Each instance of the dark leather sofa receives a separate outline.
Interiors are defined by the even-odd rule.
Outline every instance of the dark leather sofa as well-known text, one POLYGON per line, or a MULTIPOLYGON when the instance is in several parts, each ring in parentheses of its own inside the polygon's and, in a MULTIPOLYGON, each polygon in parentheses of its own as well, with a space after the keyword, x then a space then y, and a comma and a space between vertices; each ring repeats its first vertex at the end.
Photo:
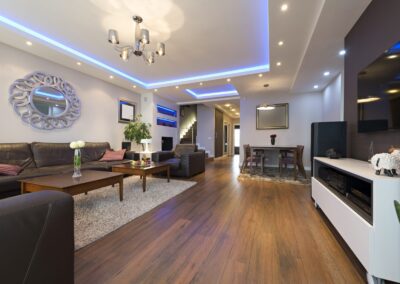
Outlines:
MULTIPOLYGON (((23 171, 17 176, 0 176, 0 198, 3 198, 19 194, 20 192, 20 184, 17 180, 34 177, 56 174, 73 172, 73 160, 74 150, 71 150, 68 143, 52 143, 35 142, 31 143, 0 143, 0 164, 13 164, 23 167, 23 171)), ((85 148, 82 149, 82 170, 88 169, 93 170, 102 170, 107 171, 111 170, 112 165, 119 164, 130 160, 139 159, 139 154, 132 151, 126 152, 124 161, 103 162, 99 161, 107 149, 110 149, 110 144, 106 142, 95 143, 91 142, 87 142, 85 148)))
POLYGON ((54 191, 41 191, 0 200, 0 283, 55 283, 64 284, 74 283, 74 222, 73 198, 65 193, 54 191))
POLYGON ((198 150, 197 145, 191 144, 177 144, 174 151, 164 151, 156 152, 152 154, 152 160, 155 162, 164 162, 170 164, 170 171, 171 175, 181 177, 190 177, 205 171, 205 151, 201 150, 198 150))

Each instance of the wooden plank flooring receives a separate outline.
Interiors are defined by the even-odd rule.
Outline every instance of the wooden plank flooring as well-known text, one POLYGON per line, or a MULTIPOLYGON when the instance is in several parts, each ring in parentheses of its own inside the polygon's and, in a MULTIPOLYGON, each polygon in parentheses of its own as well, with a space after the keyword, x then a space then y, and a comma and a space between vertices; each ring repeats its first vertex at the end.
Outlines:
POLYGON ((257 283, 365 283, 365 281, 339 244, 318 211, 314 207, 310 197, 310 188, 306 186, 258 181, 238 181, 237 177, 239 170, 237 157, 217 159, 208 164, 206 172, 193 178, 199 184, 188 190, 98 241, 76 252, 75 263, 75 283, 257 283))

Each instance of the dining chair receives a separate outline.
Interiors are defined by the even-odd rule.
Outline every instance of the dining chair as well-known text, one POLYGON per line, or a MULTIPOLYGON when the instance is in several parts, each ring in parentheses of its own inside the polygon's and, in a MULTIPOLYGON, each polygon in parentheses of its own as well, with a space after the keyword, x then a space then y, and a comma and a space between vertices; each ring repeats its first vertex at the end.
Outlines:
POLYGON ((248 168, 249 164, 255 163, 256 167, 258 166, 258 163, 260 163, 262 173, 264 170, 264 163, 265 159, 264 154, 254 153, 251 156, 251 148, 249 144, 245 144, 244 146, 243 144, 244 152, 244 157, 241 168, 241 174, 244 170, 244 169, 248 168))
POLYGON ((297 145, 296 149, 292 150, 282 150, 280 151, 279 160, 279 172, 281 177, 282 173, 283 166, 287 169, 289 165, 293 165, 294 171, 294 179, 297 180, 297 176, 299 171, 305 177, 303 178, 307 178, 303 163, 303 161, 304 145, 297 145))

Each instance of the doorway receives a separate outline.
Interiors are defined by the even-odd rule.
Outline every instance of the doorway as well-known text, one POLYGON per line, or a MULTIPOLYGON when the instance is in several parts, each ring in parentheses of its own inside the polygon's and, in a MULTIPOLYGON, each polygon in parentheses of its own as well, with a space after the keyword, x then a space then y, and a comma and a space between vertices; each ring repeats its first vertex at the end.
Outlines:
POLYGON ((230 125, 228 123, 224 123, 223 132, 223 154, 225 155, 229 155, 231 151, 230 150, 230 130, 230 125))
POLYGON ((234 153, 235 155, 239 155, 240 153, 240 125, 234 125, 234 153))
POLYGON ((215 158, 221 157, 223 154, 224 147, 223 127, 223 113, 217 109, 215 109, 215 154, 215 158))

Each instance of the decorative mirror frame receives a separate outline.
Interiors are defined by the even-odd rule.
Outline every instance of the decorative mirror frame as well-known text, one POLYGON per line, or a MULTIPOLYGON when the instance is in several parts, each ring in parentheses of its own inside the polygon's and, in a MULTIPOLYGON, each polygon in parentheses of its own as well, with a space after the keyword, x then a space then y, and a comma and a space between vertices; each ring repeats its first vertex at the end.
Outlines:
POLYGON ((284 124, 279 126, 261 127, 259 121, 259 112, 258 107, 262 105, 257 106, 256 111, 256 130, 260 130, 277 129, 288 129, 289 127, 289 104, 287 103, 282 103, 278 104, 271 104, 267 106, 284 107, 285 109, 285 122, 284 124))
POLYGON ((72 85, 65 81, 60 77, 51 75, 44 72, 35 72, 13 82, 9 89, 9 101, 12 105, 15 111, 21 118, 25 122, 29 124, 34 128, 47 130, 68 128, 80 117, 81 103, 72 85), (42 86, 54 88, 55 89, 63 94, 66 100, 67 104, 66 110, 59 116, 49 116, 39 112, 32 102, 32 96, 37 88, 42 87, 42 86))

